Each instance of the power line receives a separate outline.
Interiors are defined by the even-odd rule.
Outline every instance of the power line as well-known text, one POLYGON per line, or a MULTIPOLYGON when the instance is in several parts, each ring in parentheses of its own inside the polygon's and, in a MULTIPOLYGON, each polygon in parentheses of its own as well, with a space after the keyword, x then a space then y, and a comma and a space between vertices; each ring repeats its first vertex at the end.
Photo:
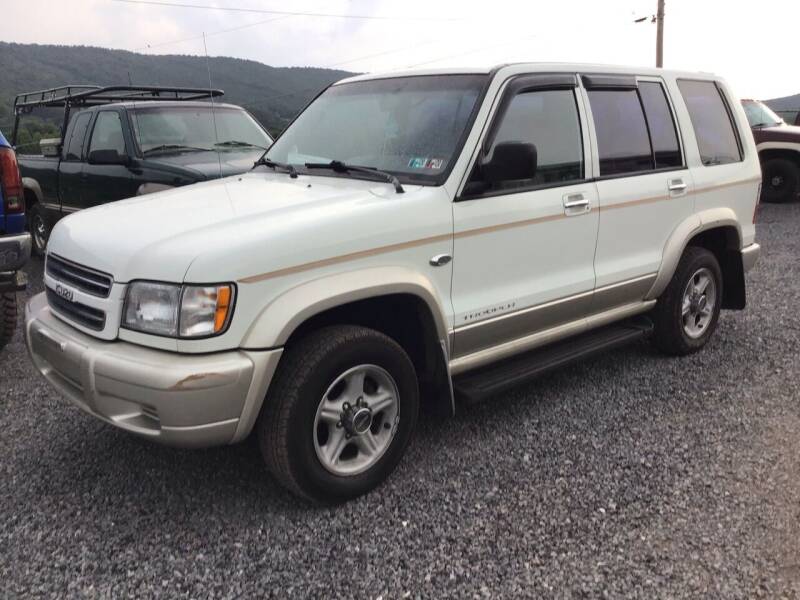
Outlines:
MULTIPOLYGON (((418 63, 408 65, 404 68, 411 68, 428 64, 448 59, 471 54, 483 50, 506 45, 538 37, 537 35, 529 35, 524 37, 496 44, 477 47, 461 53, 439 57, 434 59, 418 63)), ((319 91, 318 87, 306 88, 292 92, 263 98, 256 99, 240 104, 245 107, 251 107, 260 105, 270 101, 305 93, 319 91)), ((361 57, 350 59, 346 61, 317 68, 328 68, 380 55, 398 52, 411 48, 426 44, 432 42, 428 41, 421 44, 416 44, 412 46, 361 57)))
POLYGON ((538 35, 530 35, 510 40, 496 44, 488 45, 477 47, 467 51, 455 54, 444 56, 434 59, 408 65, 406 65, 406 68, 412 68, 426 65, 444 60, 468 55, 480 51, 494 48, 516 43, 527 40, 539 37, 538 35))
MULTIPOLYGON (((291 17, 287 15, 255 22, 232 28, 212 32, 205 34, 205 37, 209 37, 241 30, 289 18, 291 17)), ((134 52, 138 52, 142 50, 152 49, 165 46, 194 40, 203 39, 203 34, 194 36, 155 44, 148 44, 148 45, 133 49, 134 52)))
POLYGON ((332 68, 371 58, 383 56, 400 52, 414 48, 417 48, 435 43, 442 42, 438 39, 436 40, 428 40, 399 48, 395 48, 395 49, 358 57, 335 63, 325 65, 318 68, 332 68))
POLYGON ((134 4, 160 6, 221 11, 295 16, 354 19, 367 20, 398 21, 432 21, 445 22, 461 21, 465 19, 458 18, 411 17, 349 14, 290 11, 239 7, 228 7, 154 0, 112 0, 110 1, 134 4))

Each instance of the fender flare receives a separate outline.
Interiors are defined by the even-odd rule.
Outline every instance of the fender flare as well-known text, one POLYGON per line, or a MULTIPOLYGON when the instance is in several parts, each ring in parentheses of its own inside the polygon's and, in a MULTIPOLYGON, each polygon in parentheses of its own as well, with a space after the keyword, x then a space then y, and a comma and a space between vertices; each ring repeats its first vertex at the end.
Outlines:
POLYGON ((800 143, 795 142, 775 141, 760 142, 756 147, 759 154, 763 151, 774 150, 788 150, 800 153, 800 143))
POLYGON ((675 228, 665 244, 662 256, 662 262, 655 281, 644 299, 649 300, 658 298, 666 288, 672 278, 680 259, 690 240, 700 232, 721 227, 734 227, 737 232, 740 249, 742 237, 741 226, 735 212, 731 208, 721 207, 702 211, 694 214, 683 221, 675 228))
POLYGON ((262 309, 245 335, 241 347, 246 348, 273 348, 283 346, 298 327, 308 319, 326 310, 356 301, 394 294, 407 294, 415 296, 423 301, 431 313, 439 340, 443 341, 449 353, 449 342, 445 306, 431 281, 421 273, 405 267, 373 267, 329 275, 300 284, 271 299, 262 309))
POLYGON ((33 192, 36 197, 36 202, 43 203, 43 194, 40 185, 38 181, 32 178, 28 177, 22 177, 23 190, 29 190, 33 192))

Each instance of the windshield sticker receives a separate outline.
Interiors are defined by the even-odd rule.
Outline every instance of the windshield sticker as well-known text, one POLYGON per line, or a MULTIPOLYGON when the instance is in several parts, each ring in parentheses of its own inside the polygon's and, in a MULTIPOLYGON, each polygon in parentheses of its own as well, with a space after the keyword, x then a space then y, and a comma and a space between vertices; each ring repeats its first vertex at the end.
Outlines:
POLYGON ((408 167, 415 169, 427 169, 438 170, 442 168, 444 163, 444 159, 440 158, 414 157, 409 160, 408 167))

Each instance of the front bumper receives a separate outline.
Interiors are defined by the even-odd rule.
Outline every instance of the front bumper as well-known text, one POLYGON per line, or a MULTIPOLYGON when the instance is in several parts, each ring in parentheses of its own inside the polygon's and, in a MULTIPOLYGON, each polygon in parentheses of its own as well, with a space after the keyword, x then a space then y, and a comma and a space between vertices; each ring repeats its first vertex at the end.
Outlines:
POLYGON ((744 272, 748 271, 754 267, 760 256, 761 252, 760 244, 754 243, 747 246, 741 250, 742 263, 744 272))
POLYGON ((19 270, 25 265, 29 258, 31 253, 31 239, 29 233, 21 233, 23 234, 0 236, 0 272, 11 272, 19 270))
POLYGON ((43 293, 28 301, 25 310, 25 339, 33 363, 44 377, 61 393, 83 410, 117 427, 162 443, 185 447, 206 447, 239 441, 248 435, 255 421, 282 350, 252 352, 239 350, 201 355, 166 352, 119 341, 103 341, 84 334, 62 321, 51 312, 43 293))

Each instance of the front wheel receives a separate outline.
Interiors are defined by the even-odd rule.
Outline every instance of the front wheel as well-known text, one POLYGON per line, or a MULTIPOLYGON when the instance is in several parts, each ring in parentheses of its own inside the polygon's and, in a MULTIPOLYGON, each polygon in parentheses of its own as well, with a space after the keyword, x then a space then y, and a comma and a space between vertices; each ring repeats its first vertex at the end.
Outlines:
POLYGON ((703 248, 690 246, 686 249, 668 286, 659 299, 653 312, 654 324, 653 341, 660 350, 671 355, 685 355, 698 351, 707 343, 717 325, 722 300, 723 284, 720 266, 714 254, 703 248))
POLYGON ((782 158, 774 158, 764 162, 762 169, 762 199, 767 202, 789 202, 796 198, 800 181, 800 170, 796 164, 790 160, 782 158))
POLYGON ((339 503, 363 494, 382 482, 394 469, 401 459, 416 423, 419 400, 418 382, 413 364, 403 348, 392 339, 377 331, 358 326, 331 326, 314 332, 287 347, 267 396, 257 426, 261 450, 268 467, 278 480, 295 493, 317 503, 339 503))
POLYGON ((32 250, 35 255, 41 257, 45 255, 47 244, 50 234, 50 228, 43 209, 39 203, 34 203, 30 209, 28 214, 29 228, 32 240, 32 250))

